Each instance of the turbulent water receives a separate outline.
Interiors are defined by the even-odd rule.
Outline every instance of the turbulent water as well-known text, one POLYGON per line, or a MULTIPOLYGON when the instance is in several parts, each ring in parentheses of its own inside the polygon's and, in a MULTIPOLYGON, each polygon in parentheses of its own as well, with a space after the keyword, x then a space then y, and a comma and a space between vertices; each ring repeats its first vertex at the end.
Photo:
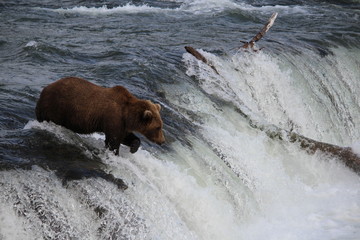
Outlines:
POLYGON ((293 132, 318 141, 350 147, 360 155, 360 1, 286 1, 194 0, 42 1, 36 0, 22 1, 11 0, 0 2, 0 240, 25 239, 239 239, 249 240, 256 239, 360 239, 360 177, 336 158, 322 152, 311 154, 285 138, 273 137, 269 133, 293 132), (36 102, 43 87, 64 76, 78 76, 102 86, 123 85, 138 97, 161 103, 166 145, 159 147, 143 138, 141 148, 133 155, 126 146, 120 148, 120 157, 104 150, 104 134, 79 135, 55 124, 37 122, 34 111, 36 102), (129 188, 123 191, 111 182, 94 177, 65 182, 62 175, 68 168, 86 172, 90 169, 106 171, 127 183, 129 188), (248 41, 261 29, 274 11, 279 14, 272 28, 257 44, 258 52, 238 50, 243 41, 248 41), (185 51, 184 46, 192 46, 205 56, 220 74, 185 51))

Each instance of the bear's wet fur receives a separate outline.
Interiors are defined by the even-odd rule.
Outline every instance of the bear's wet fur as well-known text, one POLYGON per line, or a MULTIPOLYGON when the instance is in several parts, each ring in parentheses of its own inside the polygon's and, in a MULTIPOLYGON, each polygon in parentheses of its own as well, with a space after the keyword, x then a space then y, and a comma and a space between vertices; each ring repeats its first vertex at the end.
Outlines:
POLYGON ((137 132, 143 135, 149 140, 158 144, 162 144, 165 140, 162 129, 163 123, 160 114, 160 105, 147 100, 138 99, 125 88, 121 86, 117 86, 110 88, 101 87, 83 79, 76 77, 65 77, 45 87, 42 92, 36 106, 36 117, 39 122, 46 121, 51 121, 57 124, 65 127, 77 133, 84 134, 89 134, 95 132, 101 132, 105 133, 105 145, 118 155, 120 144, 126 145, 130 147, 130 152, 135 153, 138 149, 140 145, 140 140, 133 132, 137 132))

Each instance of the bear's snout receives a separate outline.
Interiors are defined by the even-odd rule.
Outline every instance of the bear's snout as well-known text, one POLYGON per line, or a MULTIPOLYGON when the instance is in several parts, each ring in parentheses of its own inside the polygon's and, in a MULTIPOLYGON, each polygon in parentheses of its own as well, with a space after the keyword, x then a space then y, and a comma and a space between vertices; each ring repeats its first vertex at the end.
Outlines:
POLYGON ((165 138, 163 137, 160 141, 156 141, 157 144, 160 145, 164 144, 165 142, 165 138))
POLYGON ((163 145, 161 144, 165 143, 165 138, 162 132, 161 132, 159 137, 155 139, 154 138, 154 142, 158 144, 159 145, 163 145))

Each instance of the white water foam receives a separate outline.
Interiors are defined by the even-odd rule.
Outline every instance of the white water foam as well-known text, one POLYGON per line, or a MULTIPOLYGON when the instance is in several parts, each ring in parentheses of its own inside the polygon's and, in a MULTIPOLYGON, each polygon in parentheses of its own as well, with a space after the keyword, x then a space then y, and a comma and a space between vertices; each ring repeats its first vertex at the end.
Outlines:
MULTIPOLYGON (((298 55, 286 54, 287 61, 279 61, 280 66, 292 69, 291 76, 294 80, 294 87, 302 91, 296 91, 304 104, 309 110, 313 123, 302 129, 308 129, 304 134, 315 139, 340 145, 349 145, 360 138, 360 133, 357 127, 360 123, 360 103, 357 92, 360 91, 360 84, 357 77, 360 73, 358 66, 358 60, 359 50, 349 50, 342 48, 333 48, 327 56, 321 56, 309 51, 304 50, 302 55, 298 55), (296 62, 296 65, 292 65, 291 62, 296 62)), ((300 105, 297 109, 302 109, 300 105)))
POLYGON ((357 141, 355 142, 351 145, 352 151, 360 157, 360 141, 357 141))
POLYGON ((246 12, 258 12, 268 14, 270 14, 274 12, 278 12, 282 15, 295 14, 303 14, 308 13, 308 8, 301 6, 283 6, 279 5, 271 6, 263 6, 259 7, 237 1, 225 0, 184 0, 182 1, 176 1, 182 3, 180 10, 191 12, 197 14, 201 14, 221 12, 228 10, 238 10, 246 12))
POLYGON ((52 122, 46 122, 48 121, 40 122, 36 121, 38 120, 30 120, 24 127, 25 130, 32 129, 38 129, 45 130, 54 134, 58 137, 63 140, 67 140, 68 139, 66 136, 66 128, 60 126, 52 122))
POLYGON ((3 203, 4 202, 0 201, 0 239, 17 239, 30 240, 38 238, 41 238, 40 234, 36 234, 35 232, 31 231, 31 229, 25 230, 26 226, 26 225, 23 220, 18 217, 14 211, 11 205, 3 203))
MULTIPOLYGON (((275 141, 267 137, 263 132, 247 127, 242 116, 226 109, 209 108, 204 99, 198 102, 199 94, 184 90, 184 94, 179 94, 183 100, 177 100, 173 102, 190 111, 203 111, 204 116, 199 124, 202 130, 202 134, 216 151, 220 151, 221 158, 253 192, 254 200, 259 206, 258 212, 252 212, 241 226, 242 230, 238 238, 243 239, 355 239, 360 233, 360 190, 360 180, 358 176, 340 162, 321 154, 309 155, 296 145, 275 141)), ((296 102, 286 101, 287 97, 295 97, 296 89, 292 83, 291 72, 284 72, 277 61, 271 57, 258 54, 251 56, 242 56, 244 60, 236 58, 229 60, 220 59, 210 54, 200 50, 203 55, 213 63, 223 77, 218 77, 212 69, 185 53, 184 60, 187 67, 187 74, 196 76, 202 89, 227 101, 232 100, 241 110, 241 105, 245 103, 253 113, 251 117, 257 115, 266 118, 269 122, 276 118, 281 123, 282 116, 288 118, 291 112, 283 115, 281 111, 277 110, 280 106, 287 110, 292 107, 298 109, 301 115, 303 107, 300 97, 296 102), (264 106, 273 108, 265 112, 264 106), (269 99, 267 95, 273 96, 278 99, 269 99), (252 100, 242 99, 245 95, 252 100), (236 102, 239 99, 243 100, 241 104, 236 102)), ((305 128, 302 121, 298 121, 299 125, 305 128)))
POLYGON ((41 122, 39 122, 36 120, 30 120, 24 127, 25 130, 32 129, 38 129, 42 130, 47 131, 53 134, 58 138, 63 141, 71 144, 75 144, 80 138, 84 139, 88 139, 99 140, 100 142, 105 140, 105 135, 102 133, 94 132, 96 133, 86 134, 77 134, 70 130, 66 128, 56 124, 50 121, 50 122, 45 121, 41 122))
POLYGON ((230 0, 191 0, 187 1, 182 1, 182 4, 179 10, 189 12, 196 14, 204 14, 208 13, 221 12, 225 10, 232 9, 239 9, 243 7, 243 5, 241 4, 236 3, 230 0))
POLYGON ((39 43, 33 40, 31 41, 29 41, 25 46, 25 47, 34 48, 38 47, 39 45, 39 43))
POLYGON ((243 9, 241 10, 253 12, 257 12, 269 14, 269 13, 278 12, 282 17, 282 15, 301 14, 310 14, 310 9, 306 7, 302 6, 284 6, 280 5, 255 7, 250 5, 248 5, 241 8, 243 9))
MULTIPOLYGON (((16 212, 13 216, 16 222, 23 223, 16 226, 17 232, 26 234, 26 237, 20 239, 39 239, 45 236, 51 239, 57 238, 62 239, 70 238, 77 235, 82 235, 84 238, 91 239, 89 233, 94 234, 93 229, 95 229, 94 224, 91 223, 89 215, 92 212, 87 212, 80 203, 75 200, 72 196, 68 194, 65 188, 63 188, 61 183, 53 173, 34 166, 31 171, 19 170, 6 171, 0 173, 0 182, 2 194, 0 200, 4 201, 9 201, 13 206, 12 210, 16 212)), ((12 216, 10 212, 8 217, 12 216)))
MULTIPOLYGON (((132 202, 137 215, 144 217, 147 237, 136 239, 147 239, 148 237, 160 239, 236 239, 236 235, 240 234, 239 222, 232 204, 217 192, 212 182, 208 180, 206 174, 202 176, 187 173, 189 167, 186 162, 178 163, 179 156, 164 156, 160 159, 141 149, 135 154, 131 154, 125 149, 120 149, 120 156, 115 156, 108 151, 104 152, 102 158, 114 175, 123 179, 130 184, 129 188, 126 193, 128 201, 132 202), (218 219, 222 219, 221 224, 218 219)), ((67 130, 51 123, 40 123, 31 120, 24 129, 36 128, 52 132, 63 141, 70 143, 75 139, 67 134, 67 130)), ((184 149, 180 144, 178 151, 181 151, 181 158, 191 162, 196 162, 199 156, 192 154, 190 149, 184 149)), ((105 196, 110 190, 104 188, 103 193, 93 192, 90 186, 95 186, 99 183, 84 184, 80 183, 82 187, 94 194, 95 200, 99 196, 105 196)), ((102 141, 102 135, 94 134, 85 138, 93 138, 97 141, 102 141)), ((110 208, 121 205, 120 203, 110 202, 106 205, 110 208)))
POLYGON ((299 115, 303 113, 297 110, 297 106, 302 106, 302 101, 297 96, 296 91, 293 87, 291 78, 289 72, 283 72, 275 60, 263 53, 253 54, 244 53, 235 55, 230 59, 222 59, 200 50, 203 55, 215 64, 216 68, 220 71, 220 76, 216 75, 211 69, 195 59, 188 53, 184 54, 184 61, 188 68, 186 74, 197 76, 200 80, 201 87, 208 93, 233 103, 253 120, 259 122, 263 125, 267 125, 274 124, 288 130, 295 125, 302 124, 306 126, 306 123, 312 119, 299 115))
POLYGON ((164 9, 156 7, 152 7, 145 4, 143 5, 137 6, 130 3, 125 4, 127 5, 110 8, 105 5, 101 7, 94 7, 78 6, 71 8, 66 8, 54 9, 53 11, 61 13, 74 13, 90 15, 100 15, 121 14, 126 14, 147 13, 155 13, 164 11, 168 11, 170 9, 164 9))
POLYGON ((138 203, 144 214, 151 232, 159 239, 234 239, 231 237, 224 237, 230 234, 232 235, 239 231, 232 207, 229 203, 225 202, 215 194, 214 190, 209 186, 200 186, 196 179, 187 173, 186 169, 182 169, 170 161, 165 162, 153 157, 149 153, 140 151, 132 157, 131 161, 124 164, 131 168, 132 173, 138 175, 131 180, 134 184, 129 192, 133 200, 138 203), (220 224, 218 219, 223 219, 220 224))
POLYGON ((300 6, 289 7, 287 6, 277 6, 255 7, 248 4, 236 2, 229 0, 187 0, 183 1, 175 1, 181 3, 180 7, 172 9, 170 8, 165 8, 150 6, 146 4, 140 5, 135 5, 131 3, 128 3, 122 6, 110 8, 106 5, 99 7, 76 6, 71 8, 50 9, 53 11, 64 14, 65 13, 75 14, 96 15, 126 14, 150 13, 185 12, 183 13, 202 14, 211 14, 231 10, 238 10, 246 12, 254 12, 267 13, 279 12, 282 14, 307 13, 306 9, 300 6))
POLYGON ((343 55, 343 50, 334 49, 335 55, 322 58, 309 52, 299 57, 290 55, 286 57, 298 62, 296 66, 278 57, 274 57, 265 53, 250 53, 240 52, 229 58, 223 59, 209 53, 199 50, 207 59, 213 63, 220 73, 220 76, 216 75, 213 70, 187 53, 182 57, 187 67, 187 74, 195 76, 199 79, 202 88, 208 93, 233 103, 253 120, 263 125, 273 124, 283 129, 294 131, 311 138, 340 145, 349 144, 360 138, 360 133, 355 126, 360 125, 360 106, 356 91, 360 89, 356 76, 356 58, 351 58, 353 54, 349 53, 349 57, 345 59, 343 55), (317 62, 316 68, 321 70, 316 70, 313 62, 317 62), (337 131, 332 130, 337 127, 337 131))
POLYGON ((235 121, 232 126, 225 118, 216 119, 210 119, 204 123, 203 136, 211 141, 213 147, 220 150, 223 157, 242 178, 247 178, 259 207, 259 214, 252 214, 242 228, 241 235, 245 239, 302 239, 337 238, 347 236, 353 236, 350 232, 359 232, 357 220, 360 216, 360 206, 358 200, 360 196, 359 186, 360 181, 357 175, 338 162, 319 155, 311 156, 299 150, 297 146, 284 146, 280 143, 270 141, 262 134, 255 135, 240 131, 234 131, 235 121))

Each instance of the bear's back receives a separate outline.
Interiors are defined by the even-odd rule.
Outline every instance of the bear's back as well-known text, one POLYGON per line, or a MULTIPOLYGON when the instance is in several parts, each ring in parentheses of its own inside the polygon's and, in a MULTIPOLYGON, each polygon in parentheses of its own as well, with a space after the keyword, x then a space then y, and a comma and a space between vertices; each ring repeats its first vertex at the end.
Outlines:
POLYGON ((115 92, 110 88, 106 88, 98 86, 83 79, 75 77, 66 77, 51 84, 44 88, 41 94, 36 107, 36 114, 38 121, 51 121, 59 125, 61 125, 79 133, 88 133, 101 130, 103 118, 109 116, 109 113, 114 112, 114 109, 127 97, 122 97, 122 95, 128 95, 128 92, 125 88, 115 92))
POLYGON ((74 77, 67 77, 59 80, 46 86, 42 91, 36 107, 36 112, 38 120, 49 120, 53 121, 52 119, 45 119, 50 117, 51 118, 52 112, 56 112, 63 113, 71 110, 72 107, 78 108, 84 105, 88 105, 90 100, 92 101, 101 97, 102 88, 83 79, 74 77), (93 96, 93 98, 89 97, 93 96))

